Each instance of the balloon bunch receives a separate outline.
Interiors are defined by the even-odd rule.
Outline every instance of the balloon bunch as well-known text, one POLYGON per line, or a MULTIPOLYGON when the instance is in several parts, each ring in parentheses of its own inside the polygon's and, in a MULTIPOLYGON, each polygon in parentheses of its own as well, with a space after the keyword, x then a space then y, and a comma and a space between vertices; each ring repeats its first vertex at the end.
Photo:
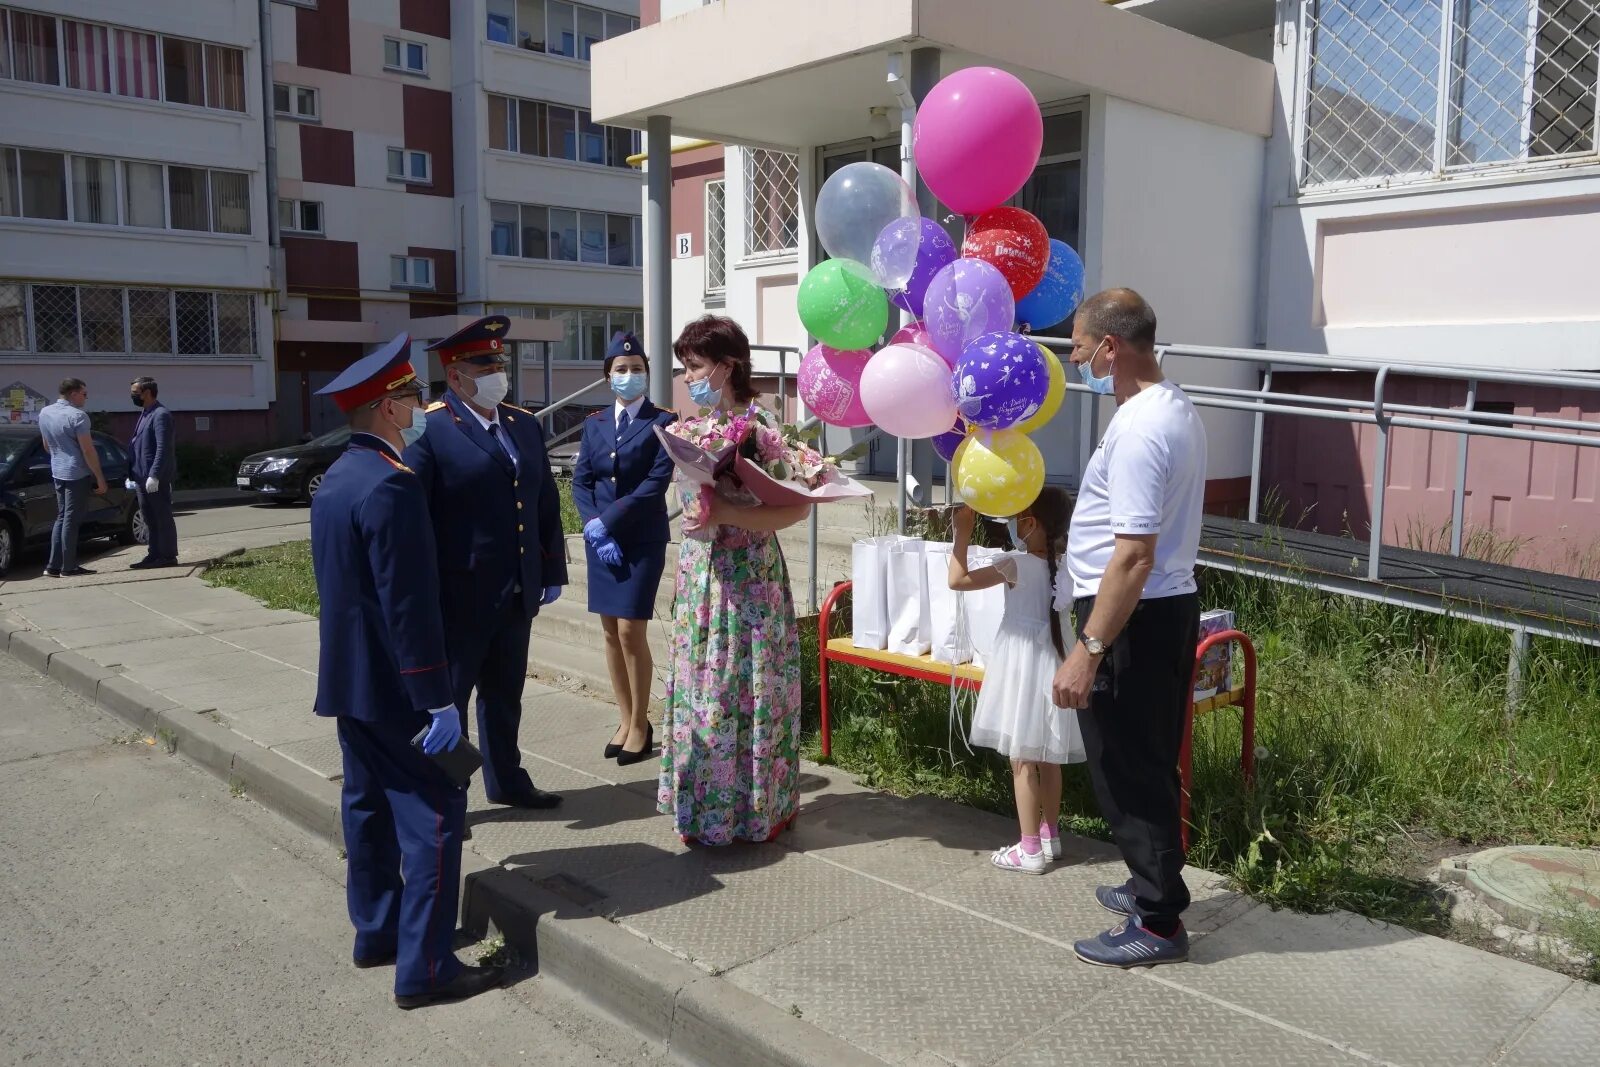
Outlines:
POLYGON ((798 312, 807 330, 820 341, 803 359, 798 375, 799 396, 822 422, 839 427, 876 426, 900 438, 927 439, 948 463, 960 497, 981 514, 1009 517, 1027 508, 1044 485, 1045 459, 1028 435, 1052 421, 1066 394, 1066 376, 1058 357, 1026 336, 1033 326, 1049 327, 1068 318, 1083 298, 1084 263, 1066 242, 1050 239, 1041 221, 1023 209, 1002 205, 1027 182, 1039 157, 1043 135, 1042 115, 1031 93, 1016 77, 994 68, 974 67, 954 73, 935 86, 919 109, 912 137, 918 173, 939 200, 964 217, 967 231, 959 247, 938 221, 920 216, 914 193, 898 173, 876 163, 850 163, 831 176, 819 192, 813 218, 818 237, 830 258, 809 271, 799 288, 798 312), (873 352, 887 330, 891 302, 916 318, 873 352))

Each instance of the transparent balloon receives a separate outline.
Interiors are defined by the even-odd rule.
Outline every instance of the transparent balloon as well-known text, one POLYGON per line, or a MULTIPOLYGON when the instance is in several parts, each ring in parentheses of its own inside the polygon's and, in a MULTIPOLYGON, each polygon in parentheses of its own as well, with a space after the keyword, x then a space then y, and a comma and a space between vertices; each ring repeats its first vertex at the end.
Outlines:
MULTIPOLYGON (((874 245, 886 227, 902 219, 917 220, 919 216, 915 195, 910 187, 898 173, 878 163, 859 162, 844 166, 825 182, 817 197, 814 216, 818 239, 831 258, 851 260, 864 265, 872 264, 874 245)), ((897 281, 874 275, 879 284, 887 288, 902 288, 916 265, 916 241, 908 240, 896 246, 910 245, 908 254, 903 248, 890 269, 904 274, 897 281)))

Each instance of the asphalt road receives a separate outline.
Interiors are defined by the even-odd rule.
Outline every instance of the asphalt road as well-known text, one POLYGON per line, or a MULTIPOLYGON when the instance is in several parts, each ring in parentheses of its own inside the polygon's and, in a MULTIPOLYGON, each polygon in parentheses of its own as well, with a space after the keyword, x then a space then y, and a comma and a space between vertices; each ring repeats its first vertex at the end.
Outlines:
POLYGON ((666 1066, 667 1053, 520 968, 509 987, 463 1003, 403 1012, 391 1005, 391 970, 356 971, 349 963, 351 934, 344 912, 343 866, 337 855, 212 777, 132 733, 126 726, 0 653, 0 986, 0 1064, 75 1065, 494 1064, 666 1066))

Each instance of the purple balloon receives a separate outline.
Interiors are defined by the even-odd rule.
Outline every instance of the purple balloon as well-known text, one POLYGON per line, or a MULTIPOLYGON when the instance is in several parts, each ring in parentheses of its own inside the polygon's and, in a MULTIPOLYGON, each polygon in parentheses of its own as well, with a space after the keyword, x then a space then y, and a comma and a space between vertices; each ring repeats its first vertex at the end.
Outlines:
POLYGON ((953 461, 955 452, 966 438, 966 427, 958 421, 957 425, 951 431, 938 435, 931 439, 934 450, 940 457, 948 463, 953 461))
POLYGON ((950 362, 958 360, 973 341, 985 334, 1010 331, 1014 323, 1015 301, 1008 281, 998 269, 983 260, 959 258, 939 270, 927 288, 924 307, 924 323, 934 348, 950 362))
POLYGON ((880 283, 890 289, 893 302, 918 318, 922 317, 926 291, 933 278, 941 269, 958 258, 958 251, 950 235, 935 221, 924 217, 916 219, 897 219, 889 223, 878 236, 873 251, 873 264, 891 265, 915 262, 902 288, 892 279, 879 278, 880 283))
POLYGON ((1030 417, 1040 409, 1048 393, 1050 378, 1048 365, 1038 345, 1026 336, 1007 331, 984 334, 968 345, 957 362, 954 374, 954 384, 958 409, 967 421, 991 430, 1005 429, 1030 417))

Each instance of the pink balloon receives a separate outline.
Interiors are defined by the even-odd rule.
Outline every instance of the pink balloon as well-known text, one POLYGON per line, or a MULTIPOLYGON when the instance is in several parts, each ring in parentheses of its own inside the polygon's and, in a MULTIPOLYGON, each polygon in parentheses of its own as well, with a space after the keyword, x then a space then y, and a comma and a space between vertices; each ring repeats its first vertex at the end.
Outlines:
POLYGON ((990 67, 969 67, 941 79, 918 109, 913 132, 913 149, 918 172, 931 191, 955 213, 974 216, 1002 204, 1022 187, 1038 162, 1043 136, 1041 112, 1030 90, 1012 74, 990 67))
POLYGON ((957 412, 952 392, 950 367, 940 355, 922 345, 897 344, 884 347, 872 357, 861 377, 861 396, 866 412, 875 424, 893 436, 911 439, 930 438, 949 430, 955 422, 957 412))
MULTIPOLYGON (((931 336, 921 322, 915 322, 907 326, 904 326, 889 339, 888 344, 892 345, 903 344, 910 344, 928 348, 937 352, 933 344, 931 336)), ((953 369, 954 363, 947 359, 953 369)))
POLYGON ((807 408, 823 422, 832 426, 851 428, 868 426, 872 422, 862 405, 860 388, 862 375, 872 353, 866 350, 842 351, 818 343, 803 359, 798 372, 798 392, 807 408))

